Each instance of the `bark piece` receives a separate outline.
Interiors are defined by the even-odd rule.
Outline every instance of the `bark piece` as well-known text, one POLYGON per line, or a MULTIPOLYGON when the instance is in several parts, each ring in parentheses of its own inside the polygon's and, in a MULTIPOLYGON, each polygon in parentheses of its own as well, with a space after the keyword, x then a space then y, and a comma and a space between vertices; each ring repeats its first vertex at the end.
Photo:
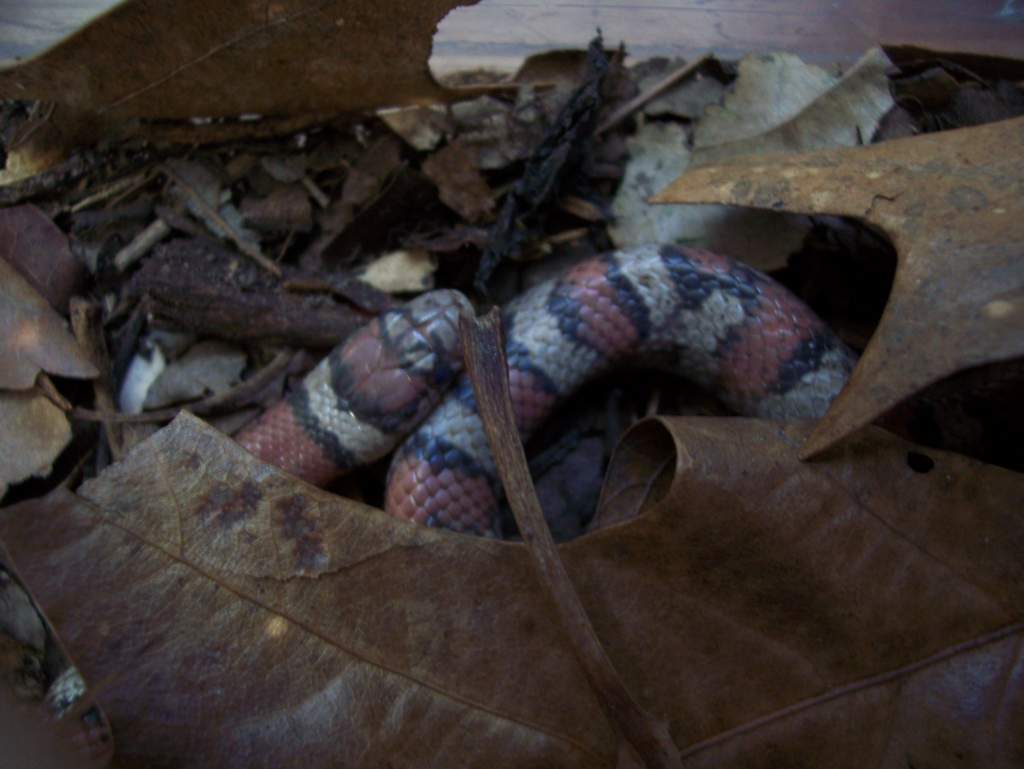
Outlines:
POLYGON ((157 247, 153 255, 132 279, 133 294, 146 297, 151 312, 168 325, 231 340, 280 342, 302 346, 332 347, 371 316, 350 305, 336 303, 331 296, 285 292, 279 280, 250 264, 244 257, 200 240, 176 240, 157 247))
POLYGON ((261 231, 268 232, 310 232, 313 226, 312 207, 309 199, 309 195, 303 186, 296 184, 291 184, 278 187, 265 197, 248 197, 243 200, 240 207, 241 215, 247 224, 261 231))

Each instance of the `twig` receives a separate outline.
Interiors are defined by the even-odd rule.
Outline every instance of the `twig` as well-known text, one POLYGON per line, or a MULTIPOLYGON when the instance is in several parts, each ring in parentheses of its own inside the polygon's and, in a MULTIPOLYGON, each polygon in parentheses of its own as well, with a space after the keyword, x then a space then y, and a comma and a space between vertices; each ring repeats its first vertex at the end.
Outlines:
POLYGON ((242 253, 249 257, 261 267, 277 277, 281 277, 282 273, 280 267, 262 253, 259 247, 238 236, 233 227, 185 180, 165 164, 160 167, 161 171, 195 202, 196 206, 225 234, 231 239, 242 253))
POLYGON ((287 369, 293 357, 293 352, 289 349, 283 349, 277 353, 273 359, 257 373, 225 392, 212 395, 191 404, 135 414, 75 408, 71 410, 70 416, 74 419, 115 423, 143 423, 167 421, 174 419, 183 408, 197 415, 202 415, 246 405, 251 398, 287 369))
POLYGON ((648 768, 682 767, 678 749, 672 740, 666 723, 659 721, 643 710, 630 693, 608 657, 585 611, 556 548, 531 480, 522 444, 519 439, 512 408, 507 366, 498 310, 494 309, 485 317, 474 321, 464 318, 461 324, 466 361, 484 427, 515 518, 543 585, 554 603, 577 658, 607 716, 648 768))
POLYGON ((294 229, 290 229, 284 241, 278 250, 276 259, 279 262, 283 260, 294 241, 296 233, 294 229))
POLYGON ((114 266, 119 272, 123 272, 130 266, 140 259, 155 245, 171 232, 171 226, 163 219, 159 217, 140 232, 114 256, 114 266))
POLYGON ((28 142, 31 137, 44 125, 50 121, 57 105, 53 102, 37 102, 32 109, 32 114, 27 122, 20 127, 15 136, 11 139, 6 148, 8 152, 12 152, 28 142), (41 111, 46 112, 41 116, 37 115, 41 111))
POLYGON ((310 176, 306 175, 301 180, 301 182, 309 194, 320 208, 327 208, 330 203, 330 199, 310 176))
POLYGON ((607 218, 604 213, 597 205, 578 196, 570 195, 559 200, 558 203, 560 208, 578 218, 591 223, 605 222, 607 218))
POLYGON ((550 246, 562 244, 581 239, 589 234, 590 230, 588 227, 581 227, 561 231, 553 234, 544 239, 545 244, 550 246))
POLYGON ((714 57, 711 53, 707 53, 672 72, 626 103, 618 108, 600 124, 596 131, 596 135, 600 136, 616 126, 636 110, 657 97, 690 75, 714 57))
MULTIPOLYGON (((97 304, 78 298, 72 298, 69 306, 72 329, 76 339, 86 352, 100 374, 92 383, 94 394, 94 401, 102 411, 114 412, 116 408, 110 358, 103 332, 100 308, 97 304)), ((124 441, 121 427, 105 420, 103 428, 111 454, 116 461, 124 455, 124 441)))
POLYGON ((10 206, 28 199, 68 187, 72 183, 98 167, 103 160, 97 152, 87 151, 85 152, 76 152, 67 160, 58 166, 18 182, 0 187, 0 206, 10 206))
POLYGON ((36 383, 42 394, 54 404, 59 409, 65 412, 72 411, 72 405, 58 390, 48 375, 44 372, 39 372, 36 383))
POLYGON ((124 177, 91 194, 75 203, 68 209, 70 213, 77 213, 96 204, 137 189, 147 183, 153 175, 151 169, 143 172, 124 177))

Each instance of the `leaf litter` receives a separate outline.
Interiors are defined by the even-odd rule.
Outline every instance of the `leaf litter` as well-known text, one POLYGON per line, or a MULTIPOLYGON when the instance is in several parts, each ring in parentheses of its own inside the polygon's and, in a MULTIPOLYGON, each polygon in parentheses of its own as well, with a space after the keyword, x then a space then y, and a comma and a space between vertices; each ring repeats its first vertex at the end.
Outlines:
MULTIPOLYGON (((31 200, 39 227, 52 215, 76 262, 88 265, 91 299, 72 301, 77 337, 89 352, 95 397, 62 376, 26 380, 56 413, 75 415, 74 469, 52 474, 49 497, 15 491, 7 501, 30 498, 0 515, 0 535, 17 556, 36 599, 53 617, 118 730, 121 761, 255 766, 288 764, 298 748, 310 765, 485 765, 758 766, 780 754, 823 766, 943 764, 953 750, 967 766, 1010 766, 1019 754, 1021 597, 1022 489, 1019 473, 935 448, 944 445, 1019 470, 1020 445, 1005 434, 1019 416, 1019 349, 1015 222, 989 216, 1004 200, 981 182, 1020 178, 1015 129, 997 122, 969 141, 949 132, 857 149, 824 150, 1013 116, 1020 89, 982 61, 900 53, 895 68, 876 50, 843 75, 782 55, 625 69, 613 53, 607 74, 574 91, 588 60, 582 54, 537 57, 515 76, 449 104, 327 120, 314 113, 328 107, 418 102, 441 93, 403 60, 378 72, 390 91, 296 79, 289 93, 238 88, 218 105, 226 116, 271 103, 281 116, 303 103, 304 117, 165 121, 212 112, 180 92, 177 72, 115 105, 99 91, 101 113, 136 110, 142 135, 188 136, 189 151, 108 144, 106 165, 82 154, 3 191, 6 200, 31 200), (648 226, 660 239, 709 244, 775 273, 807 298, 857 348, 869 338, 886 297, 885 248, 861 218, 893 238, 898 262, 896 282, 866 356, 886 337, 924 343, 856 380, 836 426, 781 426, 705 416, 723 413, 712 397, 663 377, 613 376, 587 390, 527 447, 539 489, 570 483, 549 523, 566 537, 588 532, 534 562, 520 543, 473 540, 396 523, 378 510, 383 467, 370 467, 329 494, 262 465, 188 414, 139 444, 132 421, 164 422, 180 410, 171 404, 132 417, 114 412, 112 395, 144 345, 159 342, 171 366, 196 339, 244 342, 247 380, 189 381, 170 398, 227 426, 271 402, 316 361, 296 348, 327 348, 403 294, 438 285, 470 289, 481 252, 502 242, 494 212, 532 234, 505 227, 509 255, 487 286, 502 301, 555 265, 570 264, 648 226), (905 309, 908 254, 937 231, 977 262, 940 272, 928 331, 905 309), (715 202, 772 209, 649 207, 644 200, 686 171, 666 195, 695 196, 721 167, 715 202), (581 500, 598 497, 600 455, 644 414, 695 413, 702 417, 642 421, 618 444, 593 519, 581 500), (843 286, 857 257, 871 278, 855 284, 872 297, 832 303, 819 286, 843 286), (526 216, 508 207, 530 156, 541 164, 526 216), (954 354, 933 347, 958 325, 954 354), (904 438, 862 426, 876 417, 904 438), (813 464, 798 455, 828 446, 813 464), (792 153, 766 164, 766 150, 792 153)), ((244 21, 229 37, 214 23, 209 60, 196 61, 189 75, 232 72, 241 43, 264 34, 244 21)), ((20 74, 30 79, 117 27, 95 30, 20 74)), ((521 458, 501 460, 511 496, 532 493, 521 458)), ((269 24, 289 46, 304 23, 283 6, 269 24)), ((26 151, 57 159, 66 148, 38 131, 26 151)), ((531 544, 546 530, 534 500, 532 523, 509 526, 531 544)), ((104 23, 125 24, 138 9, 127 4, 104 23)), ((500 364, 473 382, 500 381, 500 364)), ((237 373, 241 347, 222 359, 237 373)))

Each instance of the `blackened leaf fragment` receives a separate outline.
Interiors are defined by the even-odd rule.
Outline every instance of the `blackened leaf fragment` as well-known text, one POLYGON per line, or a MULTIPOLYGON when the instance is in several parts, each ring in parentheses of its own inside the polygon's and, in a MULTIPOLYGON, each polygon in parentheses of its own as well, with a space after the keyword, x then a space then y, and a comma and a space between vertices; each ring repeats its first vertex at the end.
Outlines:
POLYGON ((602 39, 599 34, 589 45, 583 82, 568 101, 538 147, 527 162, 522 176, 507 196, 497 221, 492 228, 488 245, 484 252, 475 280, 475 288, 484 295, 490 276, 501 262, 519 255, 526 243, 538 237, 543 222, 545 206, 557 193, 578 168, 592 137, 602 102, 602 86, 609 69, 609 61, 603 49, 602 39))

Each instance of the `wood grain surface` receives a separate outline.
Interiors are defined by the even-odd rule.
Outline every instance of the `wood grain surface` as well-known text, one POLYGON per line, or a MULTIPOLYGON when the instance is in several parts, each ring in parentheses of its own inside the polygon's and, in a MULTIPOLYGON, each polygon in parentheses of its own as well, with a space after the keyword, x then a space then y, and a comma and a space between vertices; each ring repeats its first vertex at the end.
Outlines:
MULTIPOLYGON (((457 9, 439 26, 431 65, 439 74, 466 67, 489 66, 512 70, 528 54, 565 47, 583 47, 599 27, 611 45, 624 40, 634 58, 665 55, 687 58, 708 50, 730 58, 754 51, 788 50, 819 63, 850 61, 876 42, 910 42, 935 48, 964 50, 1005 55, 1024 55, 1024 0, 702 0, 483 0, 476 6, 457 9)), ((41 50, 116 4, 107 0, 0 0, 0 60, 23 58, 41 50)))
POLYGON ((908 42, 935 48, 1007 55, 1024 55, 1024 2, 1009 0, 679 0, 483 0, 478 6, 456 9, 440 24, 431 65, 437 72, 483 64, 509 68, 529 54, 548 49, 584 46, 598 27, 603 31, 607 43, 615 45, 624 40, 631 55, 639 59, 659 55, 689 58, 709 50, 726 57, 737 57, 749 52, 789 50, 815 62, 851 61, 877 42, 908 42))

